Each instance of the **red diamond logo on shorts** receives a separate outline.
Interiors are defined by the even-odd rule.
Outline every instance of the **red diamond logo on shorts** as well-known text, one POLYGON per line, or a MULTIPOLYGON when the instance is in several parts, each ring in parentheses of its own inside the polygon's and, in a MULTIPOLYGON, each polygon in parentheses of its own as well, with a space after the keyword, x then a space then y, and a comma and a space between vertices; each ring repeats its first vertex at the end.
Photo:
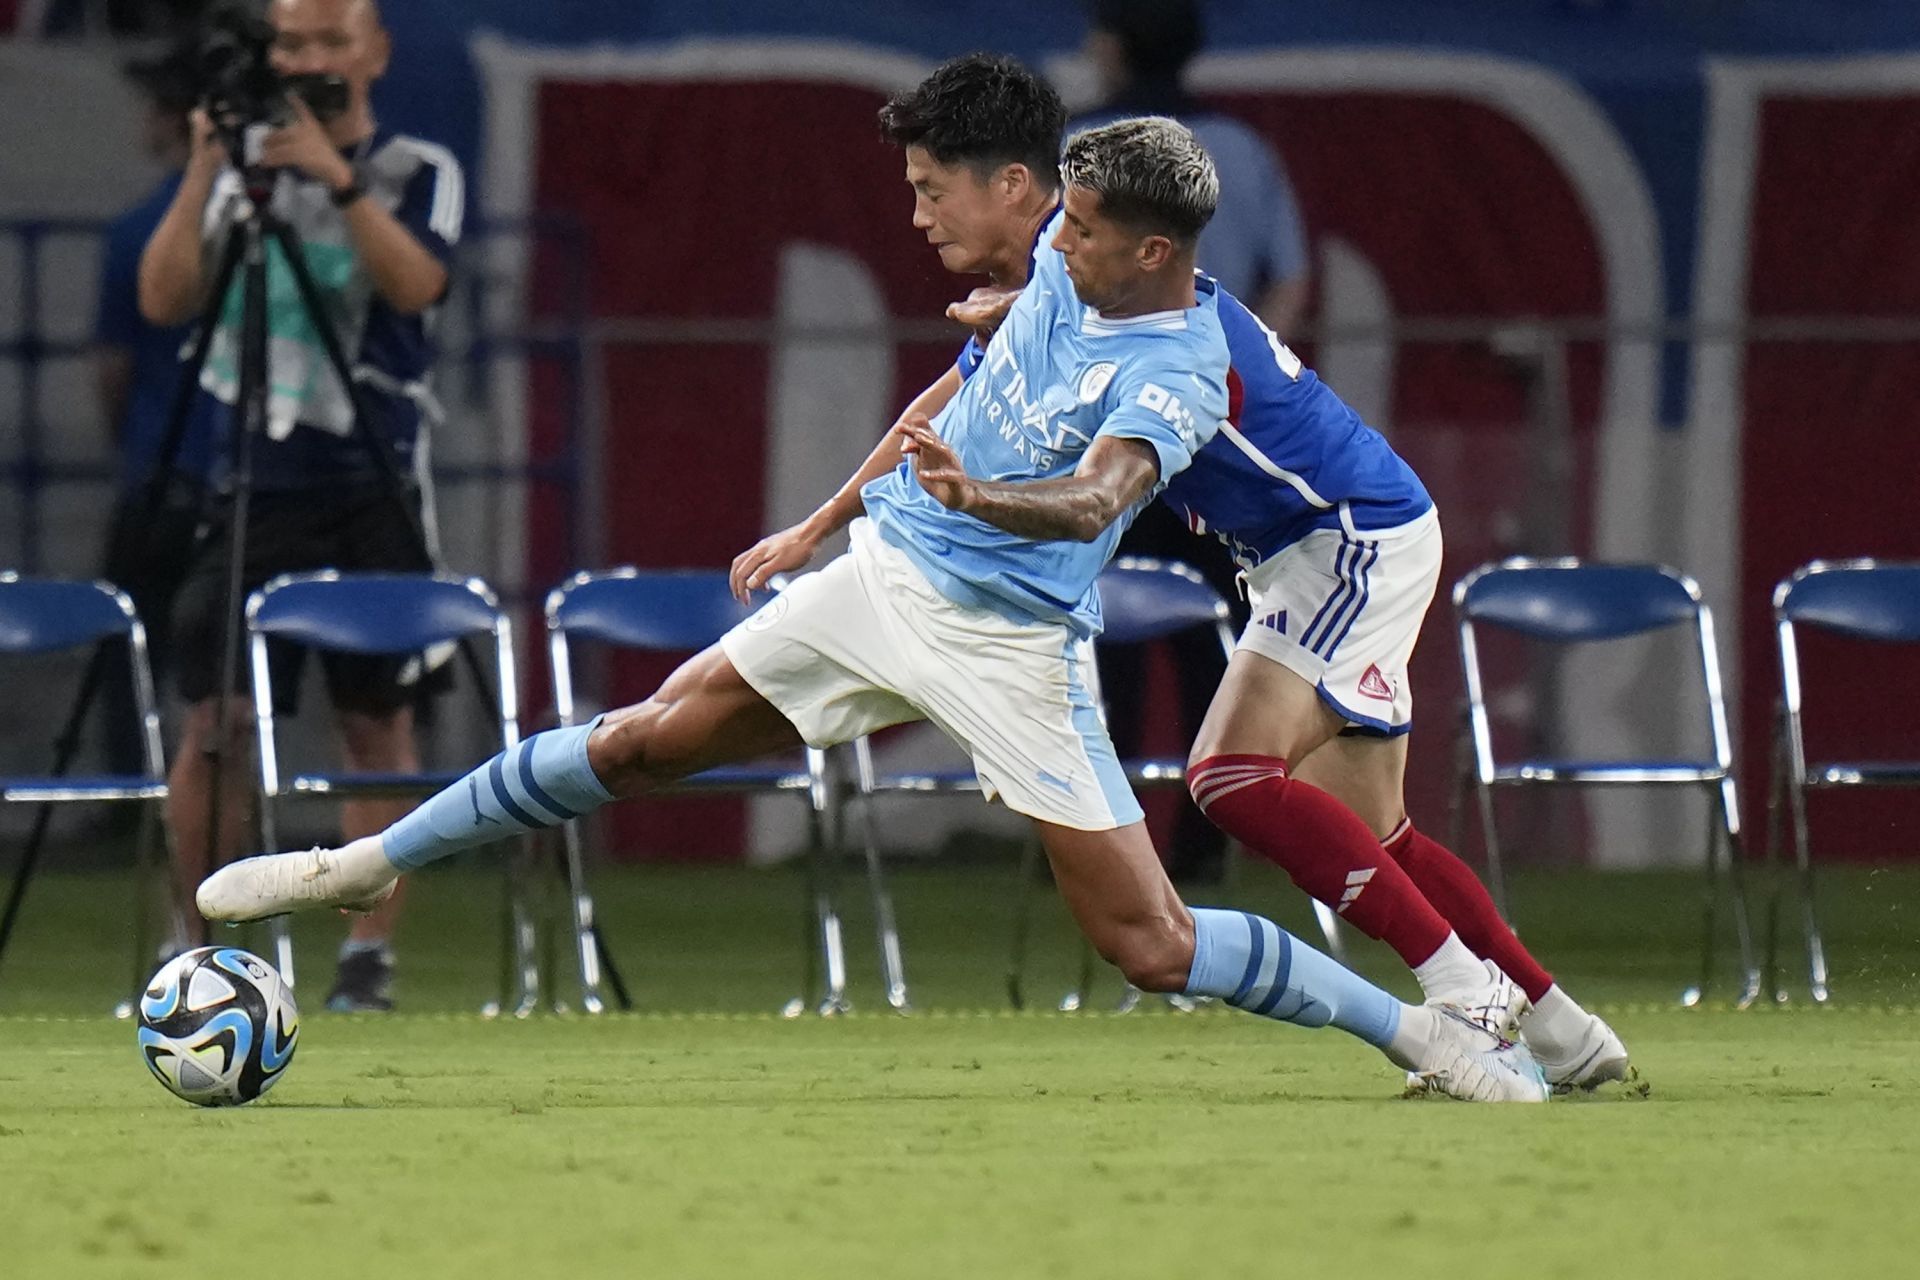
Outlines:
POLYGON ((1358 683, 1358 689, 1360 693, 1371 698, 1392 702, 1393 692, 1377 665, 1369 665, 1358 683))

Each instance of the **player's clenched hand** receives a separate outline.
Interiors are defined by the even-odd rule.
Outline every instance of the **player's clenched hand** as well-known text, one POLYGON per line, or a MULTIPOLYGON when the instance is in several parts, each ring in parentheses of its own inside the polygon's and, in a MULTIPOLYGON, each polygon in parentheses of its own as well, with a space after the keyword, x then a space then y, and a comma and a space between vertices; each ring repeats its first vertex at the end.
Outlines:
POLYGON ((821 538, 804 522, 763 539, 734 559, 730 570, 729 583, 733 595, 743 604, 750 603, 749 594, 764 587, 775 574, 803 569, 816 554, 821 538))
POLYGON ((895 429, 902 437, 902 452, 910 458, 915 476, 921 487, 943 505, 954 510, 965 510, 974 482, 966 473, 958 456, 950 446, 935 433, 925 415, 913 414, 901 420, 895 429))
POLYGON ((973 288, 967 299, 949 305, 945 312, 948 318, 973 328, 982 346, 989 341, 1021 294, 1021 289, 1006 289, 984 286, 973 288))

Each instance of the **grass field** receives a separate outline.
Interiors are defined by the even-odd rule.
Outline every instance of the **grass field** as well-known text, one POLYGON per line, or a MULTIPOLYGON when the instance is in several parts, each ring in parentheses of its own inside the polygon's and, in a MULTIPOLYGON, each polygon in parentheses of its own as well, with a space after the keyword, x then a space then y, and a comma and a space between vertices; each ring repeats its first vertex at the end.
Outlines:
MULTIPOLYGON (((646 1009, 636 1015, 487 1022, 467 1012, 487 990, 496 892, 472 873, 425 876, 403 939, 402 1013, 385 1018, 308 1015, 289 1077, 259 1105, 204 1113, 167 1096, 138 1065, 130 1027, 102 1015, 125 983, 124 881, 112 876, 52 875, 36 886, 18 947, 0 976, 0 1274, 25 1277, 205 1274, 233 1263, 272 1277, 817 1276, 1185 1277, 1207 1275, 1894 1276, 1920 1271, 1910 1187, 1920 1156, 1919 875, 1889 871, 1834 876, 1827 903, 1838 996, 1834 1009, 1677 1010, 1670 998, 1690 973, 1697 894, 1692 878, 1567 876, 1521 880, 1515 901, 1530 938, 1572 991, 1603 1009, 1633 1048, 1652 1090, 1513 1109, 1396 1100, 1396 1075, 1364 1045, 1222 1011, 1013 1015, 999 1010, 1009 877, 998 868, 901 872, 897 883, 918 1013, 785 1022, 770 1013, 795 987, 796 884, 787 872, 639 871, 605 876, 603 915, 646 1009)), ((1300 903, 1273 878, 1253 874, 1231 894, 1311 936, 1300 903)), ((1056 913, 1035 970, 1049 992, 1071 971, 1070 940, 1056 913)), ((310 1006, 337 926, 328 920, 302 930, 310 1006)), ((1404 992, 1378 951, 1365 949, 1362 966, 1404 992)))

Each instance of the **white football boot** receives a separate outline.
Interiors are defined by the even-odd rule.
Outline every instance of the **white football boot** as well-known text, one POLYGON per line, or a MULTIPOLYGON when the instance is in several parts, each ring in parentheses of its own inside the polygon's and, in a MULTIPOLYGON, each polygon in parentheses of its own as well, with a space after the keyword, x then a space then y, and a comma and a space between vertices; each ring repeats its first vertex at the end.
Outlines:
POLYGON ((310 909, 331 907, 360 912, 371 911, 392 894, 399 875, 379 851, 377 837, 368 837, 338 850, 321 848, 245 858, 225 866, 204 880, 196 890, 196 905, 207 920, 240 923, 310 909))
POLYGON ((1419 1063, 1408 1074, 1408 1096, 1442 1094, 1465 1101, 1538 1103, 1547 1101, 1551 1091, 1539 1065, 1524 1045, 1497 1036, 1447 1006, 1432 1007, 1433 1026, 1419 1063))
POLYGON ((1627 1080, 1631 1069, 1629 1053, 1616 1032, 1599 1016, 1590 1014, 1585 1033, 1577 1043, 1563 1053, 1548 1055, 1535 1050, 1535 1056, 1550 1086, 1557 1092, 1568 1092, 1576 1088, 1591 1091, 1606 1083, 1627 1080))
POLYGON ((1434 995, 1425 1001, 1428 1007, 1451 1009, 1500 1040, 1512 1040, 1520 1038, 1520 1019, 1531 1007, 1530 1001, 1522 989, 1491 960, 1483 961, 1488 981, 1484 984, 1434 995))

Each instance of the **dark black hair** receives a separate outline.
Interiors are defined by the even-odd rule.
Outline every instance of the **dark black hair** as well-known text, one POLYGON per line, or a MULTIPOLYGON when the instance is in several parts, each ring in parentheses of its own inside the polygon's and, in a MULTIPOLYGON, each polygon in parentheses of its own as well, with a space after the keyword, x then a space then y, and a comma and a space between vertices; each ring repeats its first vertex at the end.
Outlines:
POLYGON ((1058 186, 1058 159, 1066 114, 1058 93, 1016 60, 1000 55, 974 53, 945 62, 916 87, 889 100, 878 113, 882 136, 899 147, 921 146, 941 165, 966 164, 982 179, 1010 162, 1024 165, 1044 190, 1058 186))
POLYGON ((1088 7, 1090 25, 1096 30, 1109 32, 1119 39, 1127 65, 1137 78, 1174 78, 1204 45, 1204 24, 1197 0, 1091 0, 1088 7))

